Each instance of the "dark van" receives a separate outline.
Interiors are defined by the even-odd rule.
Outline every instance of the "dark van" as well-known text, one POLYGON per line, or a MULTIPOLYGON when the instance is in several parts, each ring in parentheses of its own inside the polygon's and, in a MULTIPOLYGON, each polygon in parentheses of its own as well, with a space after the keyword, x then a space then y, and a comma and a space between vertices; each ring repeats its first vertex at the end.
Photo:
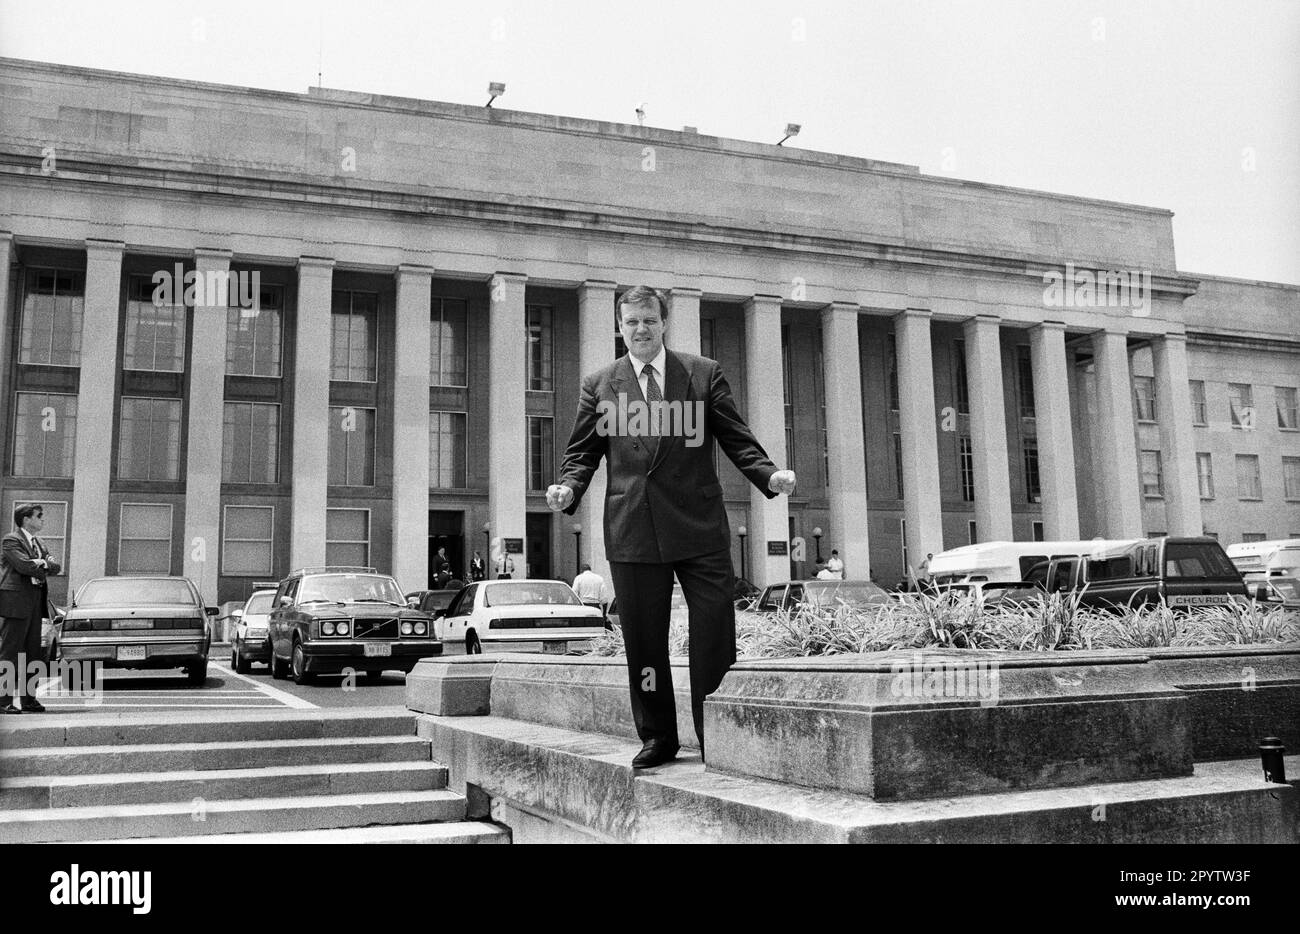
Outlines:
POLYGON ((1045 574, 1044 586, 1049 591, 1081 591, 1081 605, 1102 609, 1136 608, 1162 603, 1176 609, 1223 605, 1248 598, 1247 589, 1241 575, 1218 542, 1210 537, 1161 537, 1103 549, 1085 558, 1054 559, 1048 566, 1034 570, 1045 574))

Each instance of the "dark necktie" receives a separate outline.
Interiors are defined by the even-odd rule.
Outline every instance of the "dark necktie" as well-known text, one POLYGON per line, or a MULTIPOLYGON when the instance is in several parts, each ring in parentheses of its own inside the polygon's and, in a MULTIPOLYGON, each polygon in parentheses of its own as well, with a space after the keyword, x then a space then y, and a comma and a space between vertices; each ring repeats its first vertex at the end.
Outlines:
MULTIPOLYGON (((643 369, 647 377, 646 390, 646 399, 648 403, 662 402, 664 398, 657 380, 655 367, 651 364, 647 364, 643 369)), ((657 455, 663 437, 655 437, 653 442, 646 444, 652 458, 652 462, 657 455)))

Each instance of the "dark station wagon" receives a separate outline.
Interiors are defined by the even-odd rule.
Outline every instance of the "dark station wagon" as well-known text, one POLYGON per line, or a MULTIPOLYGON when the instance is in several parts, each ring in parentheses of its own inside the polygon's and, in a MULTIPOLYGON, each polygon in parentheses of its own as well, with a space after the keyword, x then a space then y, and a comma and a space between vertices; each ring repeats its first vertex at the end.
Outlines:
POLYGON ((433 634, 429 615, 408 607, 395 580, 370 568, 346 567, 321 567, 296 570, 279 584, 269 619, 271 676, 282 679, 291 673, 297 684, 311 683, 319 673, 340 673, 348 669, 366 674, 367 680, 376 681, 385 670, 411 671, 420 659, 442 654, 443 645, 433 634))

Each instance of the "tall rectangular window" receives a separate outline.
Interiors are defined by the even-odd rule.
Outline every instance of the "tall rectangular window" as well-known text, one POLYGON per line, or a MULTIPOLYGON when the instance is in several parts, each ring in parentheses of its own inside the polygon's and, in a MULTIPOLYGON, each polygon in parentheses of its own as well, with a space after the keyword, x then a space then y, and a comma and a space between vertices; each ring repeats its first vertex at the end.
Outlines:
POLYGON ((953 342, 954 370, 954 381, 956 393, 957 410, 958 414, 970 414, 969 400, 968 381, 966 358, 966 340, 957 340, 953 342))
POLYGON ((231 576, 273 576, 274 507, 268 506, 243 506, 227 505, 224 510, 222 549, 222 573, 231 576))
POLYGON ((1025 439, 1023 445, 1025 486, 1028 502, 1035 503, 1041 502, 1041 493, 1037 441, 1033 439, 1025 439))
POLYGON ((1236 455, 1238 498, 1245 500, 1257 500, 1262 499, 1262 493, 1259 458, 1257 455, 1236 455))
POLYGON ((276 287, 260 288, 257 304, 250 309, 238 306, 239 297, 231 292, 227 314, 226 374, 234 376, 280 377, 282 373, 283 317, 283 289, 276 287))
POLYGON ((895 333, 888 336, 886 347, 889 401, 891 410, 896 412, 900 409, 899 395, 898 372, 897 342, 895 333))
POLYGON ((466 452, 467 446, 466 413, 435 411, 430 413, 430 486, 434 488, 464 488, 466 484, 466 452))
POLYGON ((893 434, 894 444, 894 452, 897 499, 904 499, 904 483, 902 449, 901 440, 901 434, 897 432, 893 434))
POLYGON ((1213 499, 1215 495, 1212 462, 1212 455, 1207 452, 1198 452, 1196 456, 1197 462, 1199 494, 1201 499, 1213 499))
POLYGON ((1251 384, 1241 384, 1229 383, 1230 418, 1232 427, 1237 428, 1248 428, 1252 429, 1256 427, 1253 397, 1253 390, 1251 384))
POLYGON ((1300 427, 1300 405, 1297 398, 1297 387, 1275 387, 1275 394, 1277 413, 1277 424, 1279 429, 1293 430, 1300 427))
POLYGON ((528 351, 526 356, 527 366, 527 388, 534 391, 554 391, 553 354, 553 310, 550 306, 530 304, 526 308, 528 351))
POLYGON ((966 502, 973 502, 975 498, 974 470, 972 440, 968 437, 960 437, 959 442, 959 473, 961 486, 962 500, 966 502))
POLYGON ((330 411, 328 481, 329 485, 348 486, 374 486, 375 449, 375 409, 358 407, 343 407, 331 406, 330 411))
POLYGON ((180 475, 179 447, 181 422, 181 401, 177 399, 130 397, 121 398, 118 475, 120 479, 172 481, 178 480, 180 475))
POLYGON ((279 406, 274 404, 225 402, 224 410, 222 481, 229 483, 278 483, 279 426, 279 406))
POLYGON ((171 574, 172 515, 173 506, 165 504, 135 504, 123 503, 120 510, 118 561, 118 574, 125 575, 171 574))
POLYGON ((1045 527, 1043 521, 1036 520, 1031 523, 1031 532, 1033 541, 1045 541, 1045 527))
POLYGON ((1144 450, 1140 452, 1141 458, 1141 483, 1143 495, 1147 497, 1163 497, 1162 467, 1160 450, 1144 450))
POLYGON ((1290 456, 1283 456, 1282 461, 1283 484, 1284 490, 1284 498, 1289 501, 1300 500, 1300 457, 1290 456))
POLYGON ((430 386, 465 388, 468 384, 467 373, 467 304, 465 300, 436 298, 432 299, 430 341, 430 386))
POLYGON ((814 400, 819 416, 819 432, 823 456, 822 460, 823 468, 823 484, 829 487, 829 452, 825 386, 825 367, 822 340, 822 335, 819 329, 814 357, 814 366, 815 374, 813 382, 814 400))
POLYGON ((125 317, 125 337, 123 351, 123 369, 141 371, 168 372, 183 372, 185 356, 186 308, 183 304, 157 305, 153 299, 154 285, 150 279, 142 276, 131 276, 128 283, 128 300, 125 317))
POLYGON ((716 321, 711 318, 701 320, 701 355, 707 358, 716 360, 716 321))
POLYGON ((1137 420, 1141 422, 1152 422, 1156 421, 1155 381, 1153 377, 1135 376, 1133 380, 1133 385, 1137 420))
POLYGON ((975 520, 968 520, 968 544, 978 544, 977 523, 975 520))
POLYGON ((1036 403, 1034 392, 1031 353, 1028 345, 1018 345, 1017 350, 1017 378, 1020 418, 1036 418, 1036 403))
POLYGON ((370 511, 366 509, 344 508, 328 508, 327 513, 326 542, 326 565, 333 566, 368 567, 370 542, 370 511))
POLYGON ((376 337, 378 297, 375 293, 339 290, 332 293, 332 321, 331 379, 336 381, 375 382, 377 367, 377 342, 376 337))
POLYGON ((782 325, 781 330, 781 342, 782 362, 784 431, 787 465, 788 469, 796 469, 794 437, 794 413, 792 359, 789 325, 782 325))
POLYGON ((19 477, 61 478, 73 476, 78 397, 72 394, 18 392, 16 396, 14 425, 13 474, 19 477))
POLYGON ((1242 532, 1242 542, 1245 543, 1266 541, 1267 537, 1266 533, 1262 532, 1242 532))
POLYGON ((554 481, 554 457, 553 418, 529 416, 527 420, 528 438, 528 490, 536 492, 546 490, 554 481))
POLYGON ((1192 408, 1193 425, 1206 425, 1208 417, 1205 390, 1205 384, 1203 380, 1190 380, 1189 384, 1192 408))
POLYGON ((80 363, 84 308, 84 275, 79 272, 49 269, 32 269, 27 272, 19 340, 19 363, 77 367, 80 363))

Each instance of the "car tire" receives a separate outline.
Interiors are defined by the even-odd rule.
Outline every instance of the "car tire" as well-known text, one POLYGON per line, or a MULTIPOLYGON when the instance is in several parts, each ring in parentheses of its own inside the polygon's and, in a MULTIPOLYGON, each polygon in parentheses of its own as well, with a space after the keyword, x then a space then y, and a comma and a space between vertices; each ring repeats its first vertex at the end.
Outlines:
POLYGON ((294 642, 290 664, 293 681, 299 685, 309 685, 315 683, 316 679, 315 675, 307 671, 305 652, 300 642, 294 642))
POLYGON ((186 671, 187 681, 190 686, 201 686, 206 682, 207 676, 207 659, 205 658, 200 662, 187 666, 185 670, 186 671))
POLYGON ((288 670, 288 666, 276 656, 273 649, 268 660, 272 678, 276 680, 284 680, 287 676, 288 670))
POLYGON ((470 631, 466 634, 465 641, 465 655, 483 654, 482 644, 477 635, 474 631, 470 631))
POLYGON ((251 662, 237 649, 232 649, 232 669, 238 673, 243 674, 247 674, 251 669, 251 662))

